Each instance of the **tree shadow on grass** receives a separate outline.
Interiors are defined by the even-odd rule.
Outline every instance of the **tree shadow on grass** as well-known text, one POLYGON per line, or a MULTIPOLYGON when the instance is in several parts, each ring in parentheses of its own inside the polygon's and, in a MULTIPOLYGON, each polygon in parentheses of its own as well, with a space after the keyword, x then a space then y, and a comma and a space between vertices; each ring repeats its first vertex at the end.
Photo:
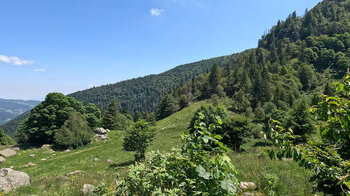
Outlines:
POLYGON ((131 165, 135 163, 135 160, 126 160, 128 161, 124 161, 120 163, 113 163, 108 166, 112 168, 121 167, 125 167, 131 165))

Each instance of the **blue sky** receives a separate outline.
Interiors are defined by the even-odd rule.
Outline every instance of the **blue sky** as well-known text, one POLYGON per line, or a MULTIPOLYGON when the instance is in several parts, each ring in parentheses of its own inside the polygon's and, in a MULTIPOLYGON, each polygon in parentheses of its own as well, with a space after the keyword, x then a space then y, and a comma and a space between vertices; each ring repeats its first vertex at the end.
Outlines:
POLYGON ((291 12, 296 11, 298 15, 302 15, 306 8, 310 9, 321 0, 178 0, 58 0, 54 1, 40 0, 33 1, 23 0, 12 0, 10 1, 0 1, 0 98, 32 99, 43 100, 46 94, 50 92, 61 92, 66 94, 96 86, 113 83, 123 80, 146 75, 160 73, 178 65, 218 56, 239 52, 257 46, 258 39, 280 19, 285 19, 291 12))

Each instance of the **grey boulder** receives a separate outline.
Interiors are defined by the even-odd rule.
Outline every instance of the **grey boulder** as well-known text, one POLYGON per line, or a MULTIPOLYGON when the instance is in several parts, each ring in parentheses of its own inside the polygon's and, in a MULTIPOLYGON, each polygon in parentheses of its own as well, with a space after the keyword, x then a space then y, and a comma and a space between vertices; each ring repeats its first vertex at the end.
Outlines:
POLYGON ((8 168, 2 168, 0 171, 0 190, 4 192, 7 192, 22 186, 27 186, 31 184, 31 182, 30 178, 28 174, 20 171, 16 171, 12 169, 8 168))

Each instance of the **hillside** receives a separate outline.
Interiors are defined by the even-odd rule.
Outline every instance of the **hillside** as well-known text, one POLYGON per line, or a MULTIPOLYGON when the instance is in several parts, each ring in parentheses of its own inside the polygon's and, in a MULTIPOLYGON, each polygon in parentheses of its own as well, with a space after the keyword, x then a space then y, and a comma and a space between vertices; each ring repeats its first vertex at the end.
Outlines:
MULTIPOLYGON (((25 195, 29 194, 44 195, 54 195, 58 193, 61 195, 80 195, 80 188, 86 183, 97 185, 104 183, 110 188, 114 186, 113 182, 117 173, 123 178, 126 172, 125 167, 133 163, 133 153, 123 151, 122 146, 124 131, 114 131, 109 133, 110 140, 102 142, 94 142, 85 147, 68 152, 58 151, 53 151, 50 149, 31 149, 18 151, 17 155, 8 158, 2 167, 7 167, 14 166, 14 169, 26 172, 32 177, 32 186, 20 188, 8 195, 25 195), (62 177, 67 173, 77 170, 83 171, 84 174, 62 177), (36 166, 25 166, 30 162, 34 163, 36 166), (111 160, 111 163, 106 162, 107 158, 111 160), (94 158, 99 158, 95 162, 94 158)), ((269 168, 269 172, 277 175, 282 179, 279 183, 280 189, 278 194, 289 194, 298 192, 311 193, 311 186, 308 182, 308 173, 303 169, 298 167, 296 163, 290 162, 272 161, 266 156, 256 157, 257 152, 263 154, 263 148, 257 144, 264 142, 259 140, 252 140, 244 146, 248 151, 242 154, 230 152, 230 155, 239 172, 238 174, 241 180, 252 180, 257 181, 262 179, 261 172, 269 168), (292 173, 286 172, 291 170, 295 171, 292 173)), ((195 102, 188 107, 162 120, 157 122, 156 127, 157 132, 156 137, 147 151, 156 150, 168 152, 172 147, 181 147, 181 140, 180 136, 182 132, 189 124, 191 117, 200 106, 212 103, 210 101, 195 102)))
POLYGON ((213 64, 218 63, 221 65, 227 60, 233 57, 235 55, 229 55, 200 61, 188 64, 180 65, 170 70, 160 74, 146 76, 119 82, 114 84, 110 84, 81 91, 80 91, 67 95, 75 98, 84 104, 93 103, 96 105, 102 105, 105 109, 112 98, 116 98, 121 108, 126 108, 133 112, 139 111, 143 113, 155 111, 155 109, 161 97, 170 90, 178 85, 183 81, 185 82, 190 80, 200 74, 208 71, 213 64))
POLYGON ((12 137, 15 137, 16 133, 16 131, 19 125, 23 120, 29 116, 30 112, 31 111, 28 111, 21 114, 9 121, 4 124, 0 125, 0 128, 3 129, 6 134, 12 137))
POLYGON ((0 124, 3 124, 14 118, 23 113, 31 109, 35 106, 40 103, 40 101, 36 101, 30 100, 27 101, 23 100, 5 99, 1 99, 0 97, 0 124))

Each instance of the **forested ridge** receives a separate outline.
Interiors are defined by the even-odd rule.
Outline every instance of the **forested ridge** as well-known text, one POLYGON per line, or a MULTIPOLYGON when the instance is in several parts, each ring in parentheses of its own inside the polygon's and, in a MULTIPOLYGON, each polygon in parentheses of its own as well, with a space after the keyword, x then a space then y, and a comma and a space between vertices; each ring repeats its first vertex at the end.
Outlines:
POLYGON ((162 96, 171 89, 175 87, 183 81, 185 82, 195 77, 204 72, 207 72, 214 63, 223 64, 225 60, 230 58, 231 55, 227 56, 223 56, 178 66, 161 74, 157 74, 141 77, 119 82, 114 84, 110 84, 81 91, 76 92, 68 95, 77 99, 85 104, 90 103, 106 108, 111 100, 115 98, 121 108, 125 108, 133 112, 138 111, 144 113, 154 111, 158 103, 161 96, 162 96))
MULTIPOLYGON (((350 1, 325 0, 301 16, 294 12, 288 16, 285 21, 280 21, 266 34, 259 40, 258 48, 247 50, 235 55, 234 62, 226 61, 223 66, 212 65, 210 73, 204 73, 187 83, 170 92, 162 98, 157 110, 158 118, 163 118, 181 109, 193 101, 218 97, 231 97, 233 111, 247 114, 261 120, 272 115, 280 120, 289 109, 301 98, 308 97, 309 105, 314 95, 324 94, 331 95, 333 90, 331 83, 336 80, 342 78, 345 74, 350 62, 350 1)), ((317 102, 316 95, 312 101, 317 102)))

